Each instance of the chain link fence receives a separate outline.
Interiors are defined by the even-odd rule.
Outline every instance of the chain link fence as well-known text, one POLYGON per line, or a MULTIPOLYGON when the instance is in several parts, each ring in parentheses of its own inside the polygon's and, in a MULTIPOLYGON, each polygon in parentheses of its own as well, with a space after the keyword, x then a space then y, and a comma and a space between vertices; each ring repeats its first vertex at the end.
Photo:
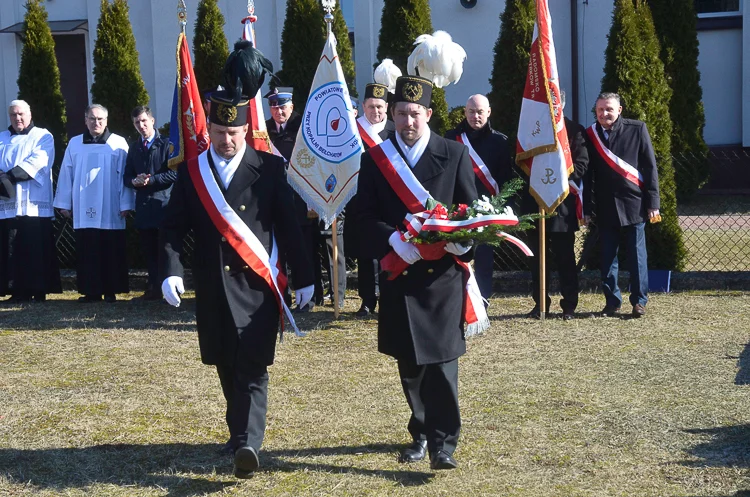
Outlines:
MULTIPOLYGON (((672 157, 676 176, 689 179, 681 183, 693 184, 696 188, 679 193, 677 209, 687 253, 685 271, 750 271, 750 150, 738 148, 715 148, 705 156, 687 155, 672 157)), ((57 250, 61 268, 75 268, 75 239, 71 221, 58 217, 55 221, 57 250)), ((514 245, 504 244, 495 250, 495 269, 499 271, 528 270, 527 259, 514 245)), ((128 224, 128 263, 131 268, 144 268, 145 264, 140 250, 138 236, 130 218, 128 224)), ((190 265, 194 240, 191 232, 185 240, 185 267, 190 265)), ((579 260, 584 249, 585 229, 576 234, 576 253, 579 260)), ((354 267, 354 261, 348 258, 347 265, 350 270, 354 267)), ((549 266, 554 269, 554 253, 549 266)), ((321 261, 324 269, 328 266, 327 261, 321 261)))

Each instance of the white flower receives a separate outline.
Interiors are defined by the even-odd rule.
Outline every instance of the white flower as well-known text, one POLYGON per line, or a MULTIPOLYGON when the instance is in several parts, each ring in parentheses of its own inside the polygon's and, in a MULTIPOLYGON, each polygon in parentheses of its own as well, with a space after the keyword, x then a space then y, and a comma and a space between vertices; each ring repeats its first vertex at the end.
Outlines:
POLYGON ((478 233, 482 233, 484 231, 485 227, 483 226, 481 227, 476 228, 476 232, 478 233))
POLYGON ((515 216, 515 215, 511 207, 510 206, 506 206, 503 212, 504 215, 511 216, 515 216))

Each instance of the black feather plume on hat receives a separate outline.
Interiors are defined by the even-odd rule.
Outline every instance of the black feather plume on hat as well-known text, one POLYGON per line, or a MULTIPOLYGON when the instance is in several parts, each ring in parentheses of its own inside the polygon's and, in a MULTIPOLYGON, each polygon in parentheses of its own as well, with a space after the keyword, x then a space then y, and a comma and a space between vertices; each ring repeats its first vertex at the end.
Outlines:
POLYGON ((232 100, 232 104, 236 105, 243 99, 252 99, 263 85, 266 73, 275 79, 272 63, 259 51, 253 47, 252 42, 245 40, 238 40, 234 46, 234 50, 227 59, 221 75, 221 84, 226 90, 232 100))

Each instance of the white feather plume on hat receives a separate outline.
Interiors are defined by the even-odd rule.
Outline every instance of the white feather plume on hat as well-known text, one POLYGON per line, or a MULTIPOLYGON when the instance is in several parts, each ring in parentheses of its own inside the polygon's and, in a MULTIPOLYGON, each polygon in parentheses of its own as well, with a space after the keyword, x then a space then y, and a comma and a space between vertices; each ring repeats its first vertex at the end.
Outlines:
POLYGON ((452 41, 452 37, 447 32, 440 30, 431 35, 427 34, 420 35, 415 42, 416 47, 408 58, 407 65, 407 70, 410 75, 418 75, 432 81, 434 85, 440 88, 459 81, 463 72, 463 63, 467 56, 465 50, 459 45, 452 41))
POLYGON ((402 71, 394 64, 392 59, 385 58, 374 71, 374 81, 379 84, 387 86, 390 93, 395 93, 396 81, 398 77, 402 76, 402 71))

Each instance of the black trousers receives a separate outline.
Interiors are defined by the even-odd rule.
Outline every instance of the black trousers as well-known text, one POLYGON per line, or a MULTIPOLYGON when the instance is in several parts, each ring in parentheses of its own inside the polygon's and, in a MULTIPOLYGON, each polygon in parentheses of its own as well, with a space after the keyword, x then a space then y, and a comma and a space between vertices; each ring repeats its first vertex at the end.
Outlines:
MULTIPOLYGON (((575 232, 547 232, 547 281, 549 281, 549 256, 554 257, 558 268, 561 296, 560 307, 565 311, 573 312, 577 308, 579 292, 578 272, 576 266, 574 246, 575 242, 575 232)), ((536 255, 529 258, 529 262, 532 279, 532 294, 535 304, 539 306, 539 259, 536 255)), ((533 253, 538 254, 539 241, 538 230, 534 229, 529 232, 533 253)), ((551 299, 547 290, 546 301, 546 309, 549 310, 551 299)))
POLYGON ((105 294, 128 293, 129 289, 127 260, 126 259, 126 230, 93 229, 75 229, 77 269, 77 285, 79 293, 89 296, 97 296, 105 294))
POLYGON ((414 440, 426 440, 429 453, 433 454, 440 450, 452 455, 457 447, 461 424, 458 400, 458 358, 448 362, 424 365, 417 365, 413 360, 398 360, 398 366, 403 390, 412 412, 407 428, 414 440))
POLYGON ((362 300, 362 304, 366 306, 371 312, 376 308, 379 291, 378 284, 378 275, 380 268, 378 259, 357 259, 358 283, 358 295, 362 300))
POLYGON ((220 365, 216 366, 222 389, 227 404, 225 418, 230 434, 230 444, 233 450, 246 446, 250 446, 259 451, 263 441, 266 423, 267 399, 269 377, 266 365, 256 364, 244 365, 241 369, 220 365))
POLYGON ((28 216, 19 216, 11 219, 0 220, 0 295, 11 294, 18 297, 29 298, 33 296, 41 296, 51 293, 62 293, 61 281, 55 245, 54 230, 51 219, 28 216))
POLYGON ((159 252, 158 245, 159 231, 156 227, 152 229, 139 229, 138 231, 140 236, 141 250, 147 265, 148 277, 148 284, 147 289, 152 290, 158 290, 161 286, 161 282, 159 276, 159 267, 158 260, 159 252))

